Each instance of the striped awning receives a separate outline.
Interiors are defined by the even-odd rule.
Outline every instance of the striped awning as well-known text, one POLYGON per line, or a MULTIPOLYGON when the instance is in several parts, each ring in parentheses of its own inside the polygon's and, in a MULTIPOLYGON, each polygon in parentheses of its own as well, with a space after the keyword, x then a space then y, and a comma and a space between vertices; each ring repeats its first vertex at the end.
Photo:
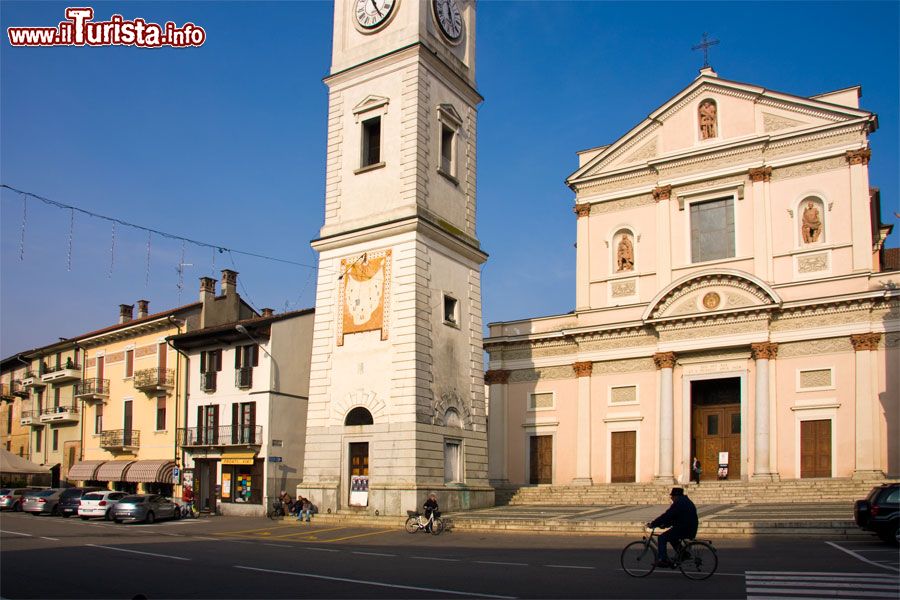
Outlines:
POLYGON ((170 459, 163 459, 159 460, 137 460, 126 472, 124 481, 136 483, 142 482, 147 483, 155 482, 162 483, 173 483, 174 468, 176 466, 174 461, 170 459))
POLYGON ((97 469, 95 477, 96 481, 126 481, 123 477, 125 470, 136 461, 124 460, 115 460, 106 462, 97 469))
POLYGON ((96 480, 98 479, 94 476, 98 468, 107 461, 102 460, 87 460, 74 463, 70 468, 67 475, 67 479, 73 481, 83 481, 96 480))

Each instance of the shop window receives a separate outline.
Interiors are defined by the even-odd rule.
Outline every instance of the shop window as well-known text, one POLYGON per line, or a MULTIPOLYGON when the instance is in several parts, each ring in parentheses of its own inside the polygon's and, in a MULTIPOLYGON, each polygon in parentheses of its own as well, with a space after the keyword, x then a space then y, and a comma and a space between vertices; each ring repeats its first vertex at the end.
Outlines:
POLYGON ((263 504, 263 460, 255 459, 251 465, 222 465, 221 497, 223 502, 246 504, 263 504))

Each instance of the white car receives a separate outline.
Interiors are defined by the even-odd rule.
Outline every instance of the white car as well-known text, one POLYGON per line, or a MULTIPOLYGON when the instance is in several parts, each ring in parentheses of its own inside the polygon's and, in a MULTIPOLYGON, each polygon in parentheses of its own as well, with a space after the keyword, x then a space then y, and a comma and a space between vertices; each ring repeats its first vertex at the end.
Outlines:
POLYGON ((111 520, 111 511, 118 501, 128 495, 126 492, 108 491, 90 492, 81 498, 81 502, 78 508, 78 515, 83 520, 87 520, 93 517, 102 517, 107 520, 111 520))

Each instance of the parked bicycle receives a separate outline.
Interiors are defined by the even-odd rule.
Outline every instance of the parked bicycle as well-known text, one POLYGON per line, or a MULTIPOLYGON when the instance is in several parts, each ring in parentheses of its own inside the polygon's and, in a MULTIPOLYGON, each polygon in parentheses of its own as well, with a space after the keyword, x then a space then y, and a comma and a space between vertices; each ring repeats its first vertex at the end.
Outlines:
POLYGON ((439 511, 432 511, 431 515, 427 519, 420 513, 416 511, 407 511, 408 518, 405 524, 406 531, 411 534, 430 528, 432 535, 439 535, 444 529, 444 522, 441 520, 439 511))
POLYGON ((199 512, 194 507, 193 503, 187 503, 181 505, 179 509, 180 514, 180 518, 192 518, 194 519, 199 518, 199 512))
POLYGON ((267 517, 274 520, 282 519, 286 514, 285 505, 279 500, 272 501, 271 508, 267 513, 267 517))
MULTIPOLYGON (((672 562, 671 569, 678 568, 687 578, 695 580, 705 580, 715 573, 718 563, 717 552, 710 540, 684 540, 677 549, 675 558, 672 562)), ((620 557, 621 566, 631 577, 645 577, 654 571, 656 567, 658 540, 659 534, 655 533, 655 529, 651 529, 650 534, 637 541, 628 544, 623 550, 620 557)))

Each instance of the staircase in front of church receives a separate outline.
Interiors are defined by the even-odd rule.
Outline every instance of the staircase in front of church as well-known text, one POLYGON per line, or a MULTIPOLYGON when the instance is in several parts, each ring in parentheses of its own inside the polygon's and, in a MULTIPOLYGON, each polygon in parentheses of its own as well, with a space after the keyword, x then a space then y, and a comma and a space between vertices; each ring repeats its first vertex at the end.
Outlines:
MULTIPOLYGON (((695 504, 778 504, 783 503, 850 502, 865 498, 874 485, 897 480, 871 479, 830 478, 826 479, 797 479, 761 482, 743 481, 705 481, 700 484, 679 484, 695 504)), ((496 488, 496 505, 531 505, 564 506, 669 504, 669 492, 673 486, 650 483, 620 483, 586 486, 560 485, 542 485, 496 488)))

